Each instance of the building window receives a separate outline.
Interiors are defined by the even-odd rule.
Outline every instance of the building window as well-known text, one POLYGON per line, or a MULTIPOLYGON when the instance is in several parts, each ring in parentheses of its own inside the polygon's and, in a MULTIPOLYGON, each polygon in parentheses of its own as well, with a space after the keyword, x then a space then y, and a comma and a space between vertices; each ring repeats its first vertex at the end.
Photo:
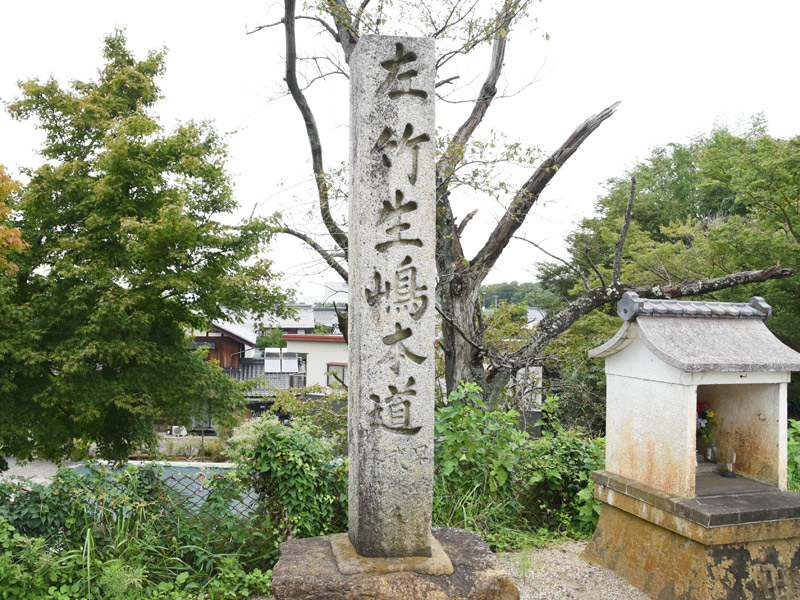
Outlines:
POLYGON ((342 382, 347 383, 347 365, 343 363, 327 363, 327 385, 341 384, 342 382))

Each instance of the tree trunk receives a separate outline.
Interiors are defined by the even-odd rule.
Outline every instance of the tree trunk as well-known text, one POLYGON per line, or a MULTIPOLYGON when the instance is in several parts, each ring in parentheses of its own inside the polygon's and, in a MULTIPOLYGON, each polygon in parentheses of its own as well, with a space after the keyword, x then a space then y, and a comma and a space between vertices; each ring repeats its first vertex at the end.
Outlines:
POLYGON ((476 329, 475 309, 478 298, 480 284, 474 281, 465 272, 457 272, 447 281, 440 284, 441 304, 443 316, 442 325, 442 343, 445 359, 445 367, 446 389, 448 394, 456 389, 459 381, 476 381, 480 383, 479 373, 476 368, 480 363, 479 351, 468 341, 480 339, 476 329))

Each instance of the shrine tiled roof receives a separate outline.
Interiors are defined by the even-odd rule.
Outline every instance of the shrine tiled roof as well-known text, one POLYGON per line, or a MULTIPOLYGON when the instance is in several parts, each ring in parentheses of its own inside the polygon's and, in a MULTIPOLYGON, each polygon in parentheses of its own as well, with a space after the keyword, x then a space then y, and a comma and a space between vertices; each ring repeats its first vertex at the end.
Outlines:
POLYGON ((656 357, 683 372, 741 372, 800 371, 800 354, 782 343, 765 325, 765 321, 771 314, 771 308, 762 298, 754 297, 747 303, 698 302, 643 299, 628 291, 618 303, 617 312, 625 321, 622 327, 612 339, 589 352, 590 358, 607 357, 619 352, 639 338, 656 357))
POLYGON ((765 319, 771 317, 771 307, 765 302, 763 298, 754 296, 747 303, 737 302, 677 301, 679 300, 641 298, 634 292, 626 292, 618 303, 617 308, 618 315, 628 322, 638 316, 653 316, 703 318, 754 318, 765 319))

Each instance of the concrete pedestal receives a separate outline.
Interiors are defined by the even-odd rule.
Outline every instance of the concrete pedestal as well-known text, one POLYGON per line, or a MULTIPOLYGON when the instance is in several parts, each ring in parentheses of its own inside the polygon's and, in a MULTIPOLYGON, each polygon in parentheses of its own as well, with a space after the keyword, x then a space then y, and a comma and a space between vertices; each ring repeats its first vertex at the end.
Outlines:
MULTIPOLYGON (((396 571, 392 564, 384 564, 379 568, 375 563, 360 572, 352 572, 353 559, 344 561, 344 574, 340 569, 334 552, 337 543, 341 541, 338 536, 325 536, 284 542, 280 547, 280 558, 273 572, 273 594, 277 600, 357 600, 362 598, 372 600, 519 600, 519 590, 505 571, 500 568, 494 555, 480 536, 474 533, 452 528, 434 527, 433 534, 452 564, 452 574, 435 575, 413 570, 396 571)), ((408 557, 397 559, 378 559, 382 562, 409 561, 408 557)), ((411 560, 409 569, 419 569, 411 560)))
POLYGON ((596 495, 603 503, 598 527, 582 558, 607 568, 656 600, 791 600, 800 597, 800 494, 785 491, 745 478, 727 480, 715 473, 708 473, 697 480, 698 497, 681 498, 608 472, 597 472, 592 475, 596 485, 596 495))

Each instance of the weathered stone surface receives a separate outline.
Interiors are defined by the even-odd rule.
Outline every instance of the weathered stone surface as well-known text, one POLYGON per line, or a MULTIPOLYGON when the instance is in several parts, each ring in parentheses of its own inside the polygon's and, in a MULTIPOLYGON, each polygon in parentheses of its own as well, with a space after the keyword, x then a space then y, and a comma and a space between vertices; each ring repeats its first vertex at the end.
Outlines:
POLYGON ((349 343, 351 376, 349 390, 349 538, 360 555, 372 557, 430 556, 433 467, 435 300, 434 64, 433 39, 374 36, 362 36, 351 58, 351 167, 349 235, 349 343))
POLYGON ((280 545, 280 559, 273 572, 273 594, 277 600, 356 600, 362 598, 372 600, 519 600, 519 591, 511 579, 498 565, 496 558, 478 534, 451 528, 435 527, 433 533, 453 563, 453 574, 436 576, 409 572, 398 572, 379 575, 366 573, 347 575, 340 573, 331 547, 331 536, 289 541, 280 545))
POLYGON ((800 538, 800 493, 780 490, 774 487, 742 477, 727 480, 717 473, 704 474, 698 477, 698 497, 683 498, 606 471, 596 471, 591 474, 595 484, 595 496, 606 504, 705 545, 714 545, 791 538, 800 538))
MULTIPOLYGON (((800 597, 800 537, 781 537, 746 541, 731 541, 727 543, 705 544, 613 506, 604 503, 596 532, 581 558, 609 569, 654 599, 661 600, 755 600, 794 599, 800 597)), ((762 528, 769 530, 770 522, 747 525, 747 529, 762 528)))
POLYGON ((431 552, 431 557, 401 557, 387 558, 363 557, 356 552, 347 534, 338 534, 331 537, 331 547, 340 573, 347 575, 362 573, 384 574, 389 573, 411 571, 418 573, 433 575, 448 575, 453 573, 453 565, 439 542, 432 535, 430 544, 431 552))

